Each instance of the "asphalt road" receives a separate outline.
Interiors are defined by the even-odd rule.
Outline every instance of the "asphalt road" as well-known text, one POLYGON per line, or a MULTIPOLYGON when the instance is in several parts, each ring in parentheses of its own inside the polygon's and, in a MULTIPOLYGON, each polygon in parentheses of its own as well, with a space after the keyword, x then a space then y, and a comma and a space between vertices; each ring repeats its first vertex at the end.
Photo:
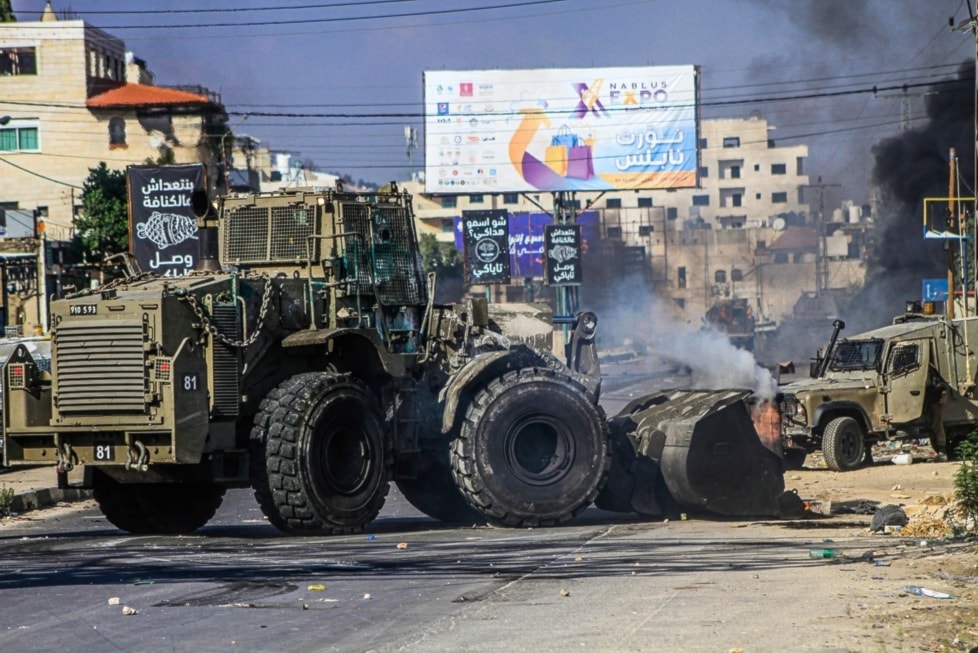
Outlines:
MULTIPOLYGON (((190 537, 143 537, 126 535, 109 524, 91 503, 33 513, 29 519, 5 523, 0 532, 0 651, 444 651, 689 651, 878 650, 869 624, 850 615, 875 597, 864 586, 874 566, 829 564, 808 558, 808 550, 828 538, 852 560, 871 545, 864 525, 835 520, 830 524, 704 520, 643 522, 634 517, 590 509, 564 527, 523 530, 444 526, 419 514, 393 491, 380 517, 362 534, 339 537, 288 538, 266 523, 248 491, 231 491, 213 522, 190 537)), ((647 380, 625 375, 611 375, 603 397, 609 414, 647 387, 647 380)))

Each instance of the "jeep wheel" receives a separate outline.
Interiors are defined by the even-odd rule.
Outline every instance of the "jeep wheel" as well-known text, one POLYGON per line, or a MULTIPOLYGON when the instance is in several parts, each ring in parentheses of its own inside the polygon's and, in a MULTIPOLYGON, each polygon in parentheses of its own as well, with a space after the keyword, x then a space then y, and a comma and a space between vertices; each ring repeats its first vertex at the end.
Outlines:
POLYGON ((508 373, 493 381, 476 395, 469 406, 459 434, 452 445, 452 465, 455 482, 468 502, 493 522, 505 526, 551 525, 568 520, 588 506, 603 488, 611 463, 608 447, 609 433, 603 411, 584 388, 569 378, 545 369, 528 368, 508 373))
POLYGON ((865 435, 859 423, 851 417, 840 417, 829 422, 823 433, 822 448, 825 461, 828 468, 835 471, 848 471, 859 467, 864 463, 866 446, 865 435))
POLYGON ((338 534, 358 531, 375 518, 383 505, 389 488, 389 445, 384 435, 383 421, 378 403, 361 381, 344 375, 311 373, 298 375, 282 383, 262 401, 251 435, 253 444, 252 484, 261 509, 273 525, 290 534, 338 534))
POLYGON ((119 529, 138 535, 159 534, 183 534, 192 532, 205 525, 214 515, 221 504, 226 491, 224 487, 206 483, 177 483, 123 484, 116 481, 99 469, 95 469, 93 476, 93 495, 106 519, 119 529))

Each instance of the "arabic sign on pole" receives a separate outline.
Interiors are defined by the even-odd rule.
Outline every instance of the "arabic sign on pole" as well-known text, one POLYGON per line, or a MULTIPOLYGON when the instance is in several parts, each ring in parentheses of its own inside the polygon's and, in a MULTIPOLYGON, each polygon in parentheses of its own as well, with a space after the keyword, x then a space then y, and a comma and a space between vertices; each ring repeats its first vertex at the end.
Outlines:
POLYGON ((463 249, 466 284, 509 284, 511 275, 510 269, 508 211, 500 210, 462 211, 463 249))
POLYGON ((467 71, 425 71, 423 80, 425 115, 425 191, 438 194, 544 191, 598 191, 636 189, 663 189, 696 187, 698 168, 698 70, 694 65, 679 66, 467 71))
MULTIPOLYGON (((545 273, 544 264, 544 228, 553 223, 553 217, 549 214, 541 212, 517 212, 509 214, 508 223, 510 266, 511 276, 523 278, 530 277, 543 277, 545 273)), ((584 211, 576 217, 577 224, 581 226, 583 242, 597 242, 600 238, 599 220, 597 211, 584 211)), ((462 222, 461 218, 455 217, 455 246, 461 252, 465 252, 462 222)))
POLYGON ((193 189, 204 187, 204 168, 202 164, 158 166, 127 166, 129 209, 130 250, 137 260, 141 269, 166 276, 182 276, 190 273, 200 257, 197 222, 191 211, 191 196, 193 189))
POLYGON ((582 281, 581 254, 581 227, 577 224, 556 225, 552 224, 545 227, 545 253, 546 281, 547 285, 580 285, 582 281))

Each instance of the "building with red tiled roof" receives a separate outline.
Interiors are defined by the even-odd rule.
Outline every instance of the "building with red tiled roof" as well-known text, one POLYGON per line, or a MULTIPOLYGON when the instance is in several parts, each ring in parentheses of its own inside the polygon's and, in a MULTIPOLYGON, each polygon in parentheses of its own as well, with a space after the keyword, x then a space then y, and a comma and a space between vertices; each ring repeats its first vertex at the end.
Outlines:
POLYGON ((222 139, 227 130, 227 115, 218 95, 199 87, 157 87, 145 63, 126 51, 124 41, 80 20, 59 19, 49 3, 39 20, 0 23, 0 122, 0 209, 39 211, 44 215, 48 239, 69 239, 83 181, 101 161, 116 171, 149 160, 182 163, 203 162, 207 167, 210 184, 219 180, 222 139))
MULTIPOLYGON (((147 65, 127 51, 123 41, 80 20, 59 19, 49 3, 38 21, 0 22, 0 217, 35 216, 43 217, 44 235, 51 242, 71 239, 76 209, 80 206, 82 186, 92 170, 104 162, 109 169, 124 170, 128 165, 143 164, 148 160, 177 163, 205 163, 211 187, 218 183, 228 118, 219 96, 201 88, 176 88, 156 86, 147 65)), ((46 290, 28 290, 4 297, 3 315, 7 326, 16 318, 28 334, 36 325, 46 326, 36 298, 46 290)), ((0 263, 5 279, 16 275, 5 263, 0 263)), ((25 278, 37 270, 36 262, 24 266, 25 278)))

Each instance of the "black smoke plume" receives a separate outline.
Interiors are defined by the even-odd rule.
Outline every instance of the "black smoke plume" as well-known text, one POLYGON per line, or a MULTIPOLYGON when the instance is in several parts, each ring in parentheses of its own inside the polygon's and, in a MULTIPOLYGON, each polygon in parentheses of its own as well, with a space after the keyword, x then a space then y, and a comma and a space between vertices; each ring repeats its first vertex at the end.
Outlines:
MULTIPOLYGON (((874 158, 873 181, 880 190, 880 202, 873 237, 873 246, 867 254, 867 282, 852 306, 857 312, 849 316, 852 326, 861 330, 881 326, 902 311, 907 300, 920 298, 922 279, 947 277, 947 254, 943 242, 923 239, 923 198, 928 197, 947 197, 949 190, 949 158, 951 148, 955 148, 962 196, 972 196, 974 167, 975 105, 975 63, 969 60, 959 67, 954 83, 933 85, 925 98, 927 120, 921 127, 908 130, 878 143, 872 150, 874 158)), ((943 229, 947 226, 943 222, 932 226, 943 229)))

